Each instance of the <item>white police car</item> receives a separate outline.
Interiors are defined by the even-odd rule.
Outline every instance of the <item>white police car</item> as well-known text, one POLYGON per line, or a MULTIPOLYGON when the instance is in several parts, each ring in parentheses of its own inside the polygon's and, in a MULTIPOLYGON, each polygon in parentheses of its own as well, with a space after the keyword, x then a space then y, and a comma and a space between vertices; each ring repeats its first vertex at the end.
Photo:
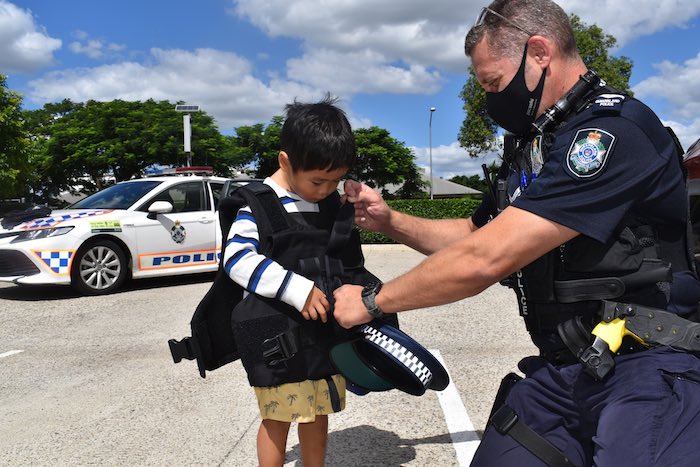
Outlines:
POLYGON ((70 284, 81 293, 93 295, 110 293, 118 289, 128 277, 139 278, 215 271, 218 266, 221 238, 217 209, 218 200, 232 187, 246 182, 210 176, 211 168, 188 168, 170 169, 176 176, 157 176, 121 182, 85 198, 66 209, 48 213, 33 219, 31 210, 0 219, 0 281, 22 284, 70 284))

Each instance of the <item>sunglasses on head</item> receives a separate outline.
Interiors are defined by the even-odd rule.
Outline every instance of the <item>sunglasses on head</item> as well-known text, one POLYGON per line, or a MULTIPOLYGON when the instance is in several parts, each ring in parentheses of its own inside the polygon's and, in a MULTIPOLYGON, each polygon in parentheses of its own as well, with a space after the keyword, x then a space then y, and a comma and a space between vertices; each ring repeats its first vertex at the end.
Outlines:
POLYGON ((485 24, 487 15, 491 14, 499 18, 507 23, 511 26, 523 32, 529 36, 535 35, 526 29, 522 27, 517 24, 499 13, 488 7, 483 7, 476 21, 474 26, 479 26, 485 24))

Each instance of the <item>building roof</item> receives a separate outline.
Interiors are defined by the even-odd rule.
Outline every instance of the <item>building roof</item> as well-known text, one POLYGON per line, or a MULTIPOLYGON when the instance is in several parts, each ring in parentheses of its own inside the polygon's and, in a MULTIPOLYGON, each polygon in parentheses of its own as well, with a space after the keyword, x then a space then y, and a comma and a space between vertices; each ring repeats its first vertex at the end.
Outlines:
MULTIPOLYGON (((459 184, 446 180, 440 177, 433 177, 433 196, 445 198, 450 197, 475 196, 479 196, 483 194, 481 191, 459 184)), ((397 192, 402 186, 402 184, 389 184, 383 187, 388 193, 393 194, 397 192)), ((430 177, 423 172, 421 176, 425 184, 422 192, 430 193, 430 177)))

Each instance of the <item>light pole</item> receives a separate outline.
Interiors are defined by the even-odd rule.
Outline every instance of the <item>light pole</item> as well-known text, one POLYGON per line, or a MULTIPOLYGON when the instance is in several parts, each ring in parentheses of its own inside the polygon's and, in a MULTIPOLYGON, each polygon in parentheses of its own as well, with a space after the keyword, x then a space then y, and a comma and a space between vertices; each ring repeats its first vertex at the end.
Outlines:
POLYGON ((191 167, 191 127, 190 112, 199 112, 200 108, 198 105, 186 105, 178 104, 175 108, 176 111, 181 112, 185 112, 185 115, 183 117, 183 125, 184 141, 183 139, 184 152, 186 153, 187 163, 187 167, 191 167))
POLYGON ((430 175, 430 200, 434 199, 433 184, 433 177, 432 154, 432 120, 433 114, 436 110, 435 106, 430 108, 429 127, 429 153, 430 175))

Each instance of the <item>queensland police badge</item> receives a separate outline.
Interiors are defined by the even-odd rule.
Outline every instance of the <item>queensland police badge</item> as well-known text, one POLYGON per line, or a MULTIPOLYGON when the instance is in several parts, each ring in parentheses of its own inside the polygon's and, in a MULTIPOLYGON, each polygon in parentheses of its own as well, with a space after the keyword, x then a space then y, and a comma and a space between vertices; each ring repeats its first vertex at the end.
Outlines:
POLYGON ((573 175, 580 178, 588 178, 594 176, 600 172, 604 166, 611 152, 613 144, 615 140, 615 136, 603 130, 594 128, 578 130, 568 151, 567 162, 567 166, 573 175))
POLYGON ((174 225, 171 229, 171 238, 177 243, 184 243, 186 236, 186 232, 185 228, 181 224, 179 220, 177 220, 174 225))

